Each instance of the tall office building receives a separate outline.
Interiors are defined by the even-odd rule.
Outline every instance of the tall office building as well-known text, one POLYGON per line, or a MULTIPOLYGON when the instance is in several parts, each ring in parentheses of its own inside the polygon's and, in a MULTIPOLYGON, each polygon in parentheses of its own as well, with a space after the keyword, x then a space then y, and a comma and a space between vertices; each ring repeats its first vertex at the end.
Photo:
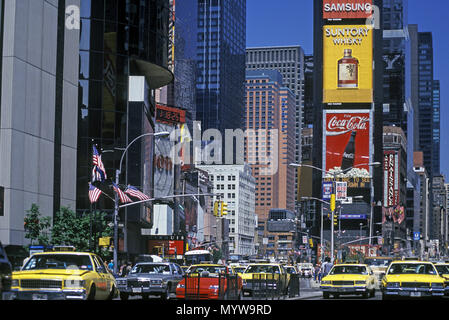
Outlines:
POLYGON ((434 175, 440 175, 440 141, 441 127, 440 122, 441 118, 440 107, 440 80, 434 80, 432 90, 433 107, 432 120, 433 124, 432 135, 433 144, 432 157, 432 171, 434 175))
POLYGON ((419 150, 423 152, 424 158, 424 166, 431 180, 434 173, 433 170, 433 114, 433 90, 434 86, 433 69, 433 38, 431 32, 418 32, 418 39, 418 107, 419 129, 419 150))
POLYGON ((0 72, 1 101, 0 114, 0 160, 2 164, 0 171, 0 240, 3 244, 21 247, 30 243, 25 239, 24 224, 24 216, 34 202, 38 205, 42 215, 53 217, 62 205, 75 209, 76 195, 77 121, 77 96, 79 31, 65 10, 72 5, 79 6, 79 1, 73 0, 52 1, 34 0, 32 1, 0 1, 0 47, 1 51, 0 72))
MULTIPOLYGON (((83 0, 80 5, 81 15, 81 25, 78 56, 79 64, 79 85, 78 117, 71 118, 78 119, 77 137, 78 148, 76 178, 76 205, 79 212, 89 211, 92 207, 88 198, 88 183, 91 179, 92 167, 92 145, 96 144, 99 150, 104 150, 102 157, 108 178, 115 180, 115 170, 120 169, 119 184, 124 185, 130 184, 140 188, 145 193, 151 196, 153 192, 153 159, 154 141, 152 136, 146 136, 132 145, 125 155, 122 168, 119 167, 124 148, 141 134, 154 132, 155 103, 154 98, 154 90, 170 83, 173 79, 173 74, 168 69, 168 31, 169 13, 168 0, 157 0, 95 1, 83 0), (145 103, 127 102, 130 95, 128 88, 129 76, 145 76, 145 103)), ((131 254, 145 253, 145 242, 142 237, 141 229, 151 227, 151 207, 139 205, 120 210, 120 220, 124 222, 123 237, 119 250, 124 250, 131 254)), ((114 202, 102 195, 97 203, 92 208, 112 213, 114 202)), ((97 186, 107 193, 114 195, 106 182, 97 186)))
MULTIPOLYGON (((294 163, 301 163, 301 133, 305 123, 304 108, 305 55, 303 49, 299 46, 282 46, 278 47, 268 47, 246 48, 246 70, 271 69, 277 70, 281 73, 283 80, 282 86, 289 88, 293 93, 295 97, 295 156, 294 163)), ((295 195, 298 188, 298 178, 295 176, 295 195)))
POLYGON ((197 68, 196 95, 196 119, 201 122, 202 130, 217 129, 224 135, 225 129, 232 129, 243 128, 245 65, 246 21, 246 0, 225 1, 219 0, 198 0, 197 68))
POLYGON ((295 195, 292 191, 294 187, 294 169, 288 165, 294 161, 295 125, 295 98, 291 89, 282 86, 283 82, 281 74, 276 70, 260 70, 246 70, 246 129, 248 133, 246 144, 245 161, 251 165, 257 182, 256 191, 256 212, 258 216, 259 230, 263 230, 266 237, 268 233, 266 226, 270 209, 275 208, 287 209, 293 212, 295 207, 295 195))

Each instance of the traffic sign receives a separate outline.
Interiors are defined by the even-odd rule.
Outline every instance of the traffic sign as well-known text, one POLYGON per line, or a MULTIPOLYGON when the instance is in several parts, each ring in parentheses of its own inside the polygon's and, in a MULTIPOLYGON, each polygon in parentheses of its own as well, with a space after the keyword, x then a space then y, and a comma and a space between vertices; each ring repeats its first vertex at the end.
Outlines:
POLYGON ((322 185, 322 192, 323 194, 322 199, 325 200, 329 200, 331 199, 332 189, 332 182, 323 182, 322 185))
POLYGON ((414 232, 413 235, 413 240, 415 241, 419 241, 420 239, 420 232, 414 232))

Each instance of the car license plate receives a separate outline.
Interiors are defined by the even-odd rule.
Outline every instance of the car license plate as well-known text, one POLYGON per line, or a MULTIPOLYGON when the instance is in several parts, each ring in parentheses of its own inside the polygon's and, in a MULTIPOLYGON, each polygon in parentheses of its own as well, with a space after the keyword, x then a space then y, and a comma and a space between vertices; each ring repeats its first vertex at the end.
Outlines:
POLYGON ((133 288, 132 291, 134 293, 141 293, 142 292, 142 288, 133 288))
POLYGON ((45 294, 33 294, 32 296, 32 300, 47 300, 48 298, 49 297, 45 294))
POLYGON ((421 297, 421 292, 411 292, 411 297, 421 297))

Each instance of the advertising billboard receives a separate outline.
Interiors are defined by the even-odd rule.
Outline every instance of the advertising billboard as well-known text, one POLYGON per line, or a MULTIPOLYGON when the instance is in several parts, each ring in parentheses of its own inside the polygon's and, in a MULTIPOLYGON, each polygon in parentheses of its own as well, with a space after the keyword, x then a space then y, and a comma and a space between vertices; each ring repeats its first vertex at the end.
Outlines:
POLYGON ((323 19, 367 19, 371 17, 373 12, 373 0, 323 0, 323 19))
POLYGON ((384 159, 383 163, 384 173, 384 207, 391 207, 399 205, 399 193, 400 195, 399 186, 399 155, 397 151, 384 151, 384 159))
POLYGON ((365 25, 324 25, 323 30, 323 103, 373 103, 373 27, 365 25))
MULTIPOLYGON (((323 133, 324 137, 323 146, 323 168, 327 173, 324 178, 332 178, 334 174, 338 174, 338 178, 350 178, 358 183, 364 181, 369 184, 370 176, 370 168, 368 164, 371 162, 371 158, 372 132, 373 128, 371 111, 366 110, 325 110, 323 114, 323 133)), ((355 186, 348 182, 347 189, 355 186)))

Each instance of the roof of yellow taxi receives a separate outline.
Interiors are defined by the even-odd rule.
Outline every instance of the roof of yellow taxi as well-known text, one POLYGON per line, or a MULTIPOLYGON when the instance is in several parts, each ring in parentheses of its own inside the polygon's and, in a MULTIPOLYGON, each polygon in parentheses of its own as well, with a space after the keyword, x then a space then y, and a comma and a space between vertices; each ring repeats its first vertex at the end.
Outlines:
POLYGON ((225 267, 225 265, 219 264, 193 264, 195 265, 191 265, 191 267, 202 266, 214 266, 225 267))
POLYGON ((95 253, 90 252, 86 252, 68 251, 45 251, 43 252, 38 252, 31 254, 33 255, 37 255, 54 254, 63 254, 80 255, 95 255, 95 253))

